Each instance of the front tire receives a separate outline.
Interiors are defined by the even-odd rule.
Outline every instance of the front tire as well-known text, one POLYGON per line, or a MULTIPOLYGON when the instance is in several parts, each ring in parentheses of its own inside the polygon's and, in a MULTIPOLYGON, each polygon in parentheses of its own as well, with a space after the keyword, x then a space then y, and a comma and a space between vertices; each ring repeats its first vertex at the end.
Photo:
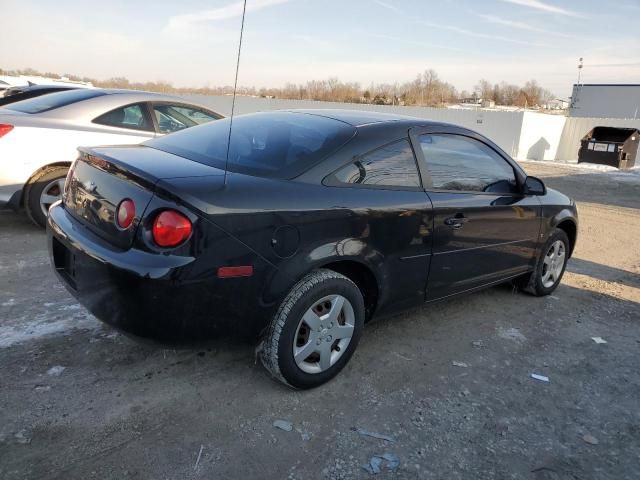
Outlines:
POLYGON ((331 270, 321 269, 308 274, 293 287, 280 306, 269 327, 263 343, 260 355, 262 363, 276 379, 294 388, 305 389, 316 387, 326 382, 338 374, 350 359, 356 349, 364 324, 365 313, 363 296, 358 287, 348 278, 331 270))
POLYGON ((569 256, 570 246, 567 234, 561 229, 555 228, 545 243, 536 264, 534 271, 522 280, 524 291, 536 296, 543 296, 551 294, 558 286, 564 273, 569 256))
POLYGON ((31 179, 25 189, 25 207, 28 217, 38 226, 45 228, 48 214, 48 208, 56 201, 62 197, 65 179, 68 171, 68 167, 62 166, 53 166, 44 169, 31 179))

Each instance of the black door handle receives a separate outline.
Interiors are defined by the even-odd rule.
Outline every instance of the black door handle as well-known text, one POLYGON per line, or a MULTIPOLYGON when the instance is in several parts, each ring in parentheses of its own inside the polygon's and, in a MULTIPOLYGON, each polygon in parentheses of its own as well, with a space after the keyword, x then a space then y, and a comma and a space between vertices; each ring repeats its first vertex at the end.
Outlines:
POLYGON ((459 229, 469 220, 462 213, 458 213, 453 217, 446 218, 444 221, 444 224, 451 227, 455 229, 459 229))

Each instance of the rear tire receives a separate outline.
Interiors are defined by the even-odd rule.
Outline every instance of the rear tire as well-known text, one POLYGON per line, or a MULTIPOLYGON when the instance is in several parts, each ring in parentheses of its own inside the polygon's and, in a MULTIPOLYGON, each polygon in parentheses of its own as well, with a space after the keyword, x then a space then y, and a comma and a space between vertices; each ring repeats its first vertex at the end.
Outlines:
POLYGON ((48 214, 47 211, 49 206, 62 196, 62 191, 69 167, 63 166, 52 166, 44 169, 32 178, 25 188, 24 200, 25 208, 28 217, 37 225, 44 228, 46 224, 48 214))
POLYGON ((320 269, 307 275, 295 285, 283 301, 272 321, 264 338, 260 355, 263 365, 278 380, 293 388, 306 389, 321 385, 337 375, 350 359, 356 348, 364 325, 365 311, 363 297, 358 287, 348 278, 332 270, 320 269))
POLYGON ((538 257, 534 271, 526 276, 520 279, 519 283, 524 291, 536 296, 545 296, 550 294, 556 289, 560 282, 564 273, 569 256, 570 246, 567 234, 561 229, 555 228, 543 246, 538 257))

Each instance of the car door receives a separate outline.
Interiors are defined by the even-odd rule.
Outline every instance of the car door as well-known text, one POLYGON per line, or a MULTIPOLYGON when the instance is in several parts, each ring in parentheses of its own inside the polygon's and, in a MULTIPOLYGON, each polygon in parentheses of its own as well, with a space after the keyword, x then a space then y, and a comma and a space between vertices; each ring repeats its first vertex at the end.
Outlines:
POLYGON ((153 102, 151 105, 151 111, 155 129, 158 134, 166 134, 181 130, 222 118, 222 116, 208 110, 198 107, 192 105, 166 102, 153 102))
MULTIPOLYGON (((338 196, 341 208, 358 213, 353 227, 374 254, 370 254, 371 260, 383 265, 384 272, 380 279, 384 286, 384 296, 381 300, 382 310, 423 304, 431 251, 432 234, 431 227, 433 223, 431 204, 423 189, 419 171, 409 139, 405 137, 353 157, 352 161, 326 178, 323 183, 328 186, 342 187, 343 191, 338 196)), ((327 224, 317 223, 317 237, 321 239, 327 230, 327 224)))
POLYGON ((482 137, 466 130, 449 127, 430 127, 412 131, 411 137, 426 174, 425 189, 432 202, 434 223, 433 248, 427 290, 427 300, 433 300, 493 283, 525 272, 533 267, 541 220, 541 206, 537 197, 523 195, 521 186, 525 175, 496 147, 482 137))

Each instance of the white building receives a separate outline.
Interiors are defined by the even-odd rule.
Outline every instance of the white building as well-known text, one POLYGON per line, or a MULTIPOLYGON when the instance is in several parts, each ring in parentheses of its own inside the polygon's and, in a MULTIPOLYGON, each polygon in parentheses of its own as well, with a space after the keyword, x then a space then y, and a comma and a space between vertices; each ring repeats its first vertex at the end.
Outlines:
POLYGON ((623 118, 628 119, 640 119, 640 84, 574 84, 569 110, 569 117, 623 118))

